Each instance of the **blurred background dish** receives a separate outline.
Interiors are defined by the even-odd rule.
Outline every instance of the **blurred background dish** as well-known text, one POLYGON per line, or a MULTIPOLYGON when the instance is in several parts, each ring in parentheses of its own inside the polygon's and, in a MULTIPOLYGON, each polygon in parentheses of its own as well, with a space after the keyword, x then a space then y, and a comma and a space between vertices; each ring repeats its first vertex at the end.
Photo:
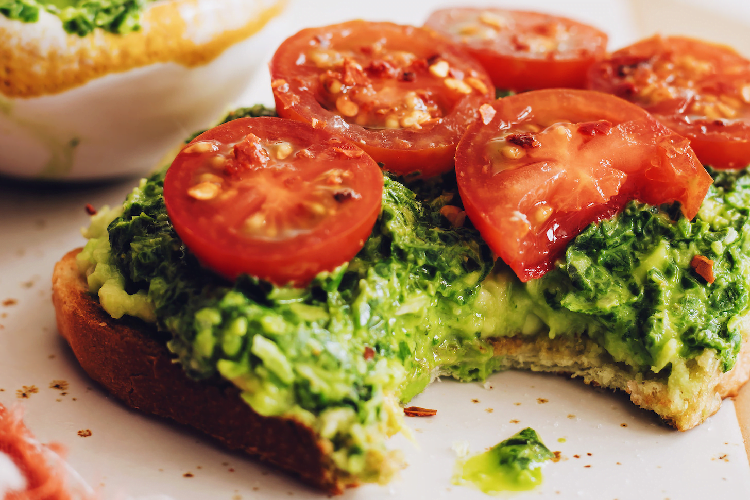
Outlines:
MULTIPOLYGON (((150 0, 139 10, 128 7, 104 7, 88 12, 82 1, 28 0, 0 7, 0 175, 47 180, 91 180, 140 175, 161 164, 185 136, 212 123, 241 95, 273 40, 276 23, 270 22, 282 11, 287 0, 150 0), (72 5, 62 10, 55 5, 72 5)), ((121 2, 133 6, 142 2, 121 2)))

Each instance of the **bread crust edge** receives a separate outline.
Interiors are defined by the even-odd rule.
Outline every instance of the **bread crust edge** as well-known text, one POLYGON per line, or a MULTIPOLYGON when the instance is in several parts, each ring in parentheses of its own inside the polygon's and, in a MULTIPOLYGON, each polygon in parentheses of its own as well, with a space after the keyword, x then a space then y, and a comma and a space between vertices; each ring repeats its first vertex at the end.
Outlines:
POLYGON ((194 428, 215 438, 229 448, 244 451, 296 475, 304 482, 332 494, 340 494, 348 487, 357 486, 355 481, 334 465, 325 451, 329 444, 318 440, 313 429, 293 419, 260 416, 241 399, 239 390, 229 384, 223 385, 195 381, 187 377, 164 343, 156 340, 154 326, 133 318, 112 319, 101 307, 96 297, 91 295, 77 268, 76 257, 81 248, 66 254, 55 266, 53 274, 53 299, 59 332, 67 341, 84 371, 110 393, 130 407, 152 414, 171 419, 194 428))

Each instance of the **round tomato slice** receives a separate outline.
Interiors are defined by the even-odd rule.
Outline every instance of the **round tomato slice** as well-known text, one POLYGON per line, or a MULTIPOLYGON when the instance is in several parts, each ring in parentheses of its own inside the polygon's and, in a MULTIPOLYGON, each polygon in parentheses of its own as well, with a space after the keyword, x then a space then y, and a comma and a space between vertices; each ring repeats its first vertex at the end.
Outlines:
POLYGON ((178 235, 204 265, 230 279, 244 273, 278 284, 305 285, 321 271, 328 271, 350 260, 364 245, 380 212, 383 186, 382 173, 376 163, 359 148, 322 130, 317 130, 305 124, 278 118, 263 117, 237 119, 201 134, 180 152, 167 172, 164 183, 164 196, 168 213, 178 235))
POLYGON ((567 18, 534 12, 507 10, 496 8, 456 8, 435 11, 427 20, 426 26, 447 35, 471 53, 486 69, 496 87, 507 90, 520 91, 548 88, 585 88, 587 69, 598 59, 604 57, 608 38, 605 33, 595 28, 567 18))
POLYGON ((540 277, 553 267, 555 260, 562 255, 569 241, 590 224, 615 215, 630 200, 635 199, 655 205, 679 200, 685 217, 695 217, 712 180, 688 145, 688 141, 665 127, 639 107, 611 95, 581 90, 539 90, 507 97, 479 109, 483 118, 470 125, 457 149, 456 170, 459 191, 468 216, 492 250, 511 267, 522 281, 540 277))
POLYGON ((717 168, 742 168, 750 164, 750 62, 728 47, 683 37, 662 37, 656 36, 617 51, 608 58, 592 66, 589 75, 588 88, 617 95, 637 104, 653 114, 664 124, 690 139, 692 147, 702 162, 717 168))
POLYGON ((270 64, 273 90, 279 115, 306 122, 349 139, 363 149, 388 170, 401 175, 415 174, 427 177, 453 169, 456 144, 480 105, 493 99, 495 90, 481 66, 443 37, 427 29, 386 23, 353 21, 342 24, 303 30, 285 41, 277 50, 270 64))

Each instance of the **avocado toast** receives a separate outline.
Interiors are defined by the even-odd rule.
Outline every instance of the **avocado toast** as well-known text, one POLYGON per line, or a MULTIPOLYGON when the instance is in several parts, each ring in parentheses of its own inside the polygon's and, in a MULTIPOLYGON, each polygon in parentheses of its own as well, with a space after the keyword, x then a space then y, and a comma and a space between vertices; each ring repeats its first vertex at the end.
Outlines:
POLYGON ((747 221, 750 178, 744 173, 719 173, 696 220, 689 222, 672 207, 664 210, 633 202, 613 220, 591 226, 575 240, 552 273, 523 285, 501 261, 493 266, 491 253, 473 229, 452 226, 439 209, 460 204, 452 176, 410 184, 413 190, 386 176, 381 214, 368 241, 352 262, 319 276, 306 288, 281 287, 244 276, 232 285, 201 266, 173 232, 162 198, 163 171, 136 187, 122 208, 99 211, 88 231, 89 242, 76 261, 70 253, 55 270, 55 301, 60 329, 91 376, 131 405, 193 425, 225 441, 230 447, 243 448, 301 475, 303 479, 332 492, 366 481, 386 482, 401 465, 398 453, 385 450, 384 437, 402 428, 399 403, 408 401, 438 375, 450 375, 460 380, 482 380, 495 370, 517 368, 569 373, 602 386, 626 390, 636 404, 655 412, 681 430, 690 429, 717 410, 722 396, 730 395, 747 379, 747 362, 742 361, 743 323, 747 308, 747 221), (220 423, 232 412, 181 411, 206 398, 225 400, 227 407, 240 406, 231 426, 220 423), (695 252, 712 256, 716 280, 710 288, 689 264, 695 252), (107 359, 146 360, 154 376, 141 376, 145 369, 103 361, 107 359), (170 360, 170 353, 178 359, 189 379, 170 360), (93 341, 103 331, 107 342, 93 341))

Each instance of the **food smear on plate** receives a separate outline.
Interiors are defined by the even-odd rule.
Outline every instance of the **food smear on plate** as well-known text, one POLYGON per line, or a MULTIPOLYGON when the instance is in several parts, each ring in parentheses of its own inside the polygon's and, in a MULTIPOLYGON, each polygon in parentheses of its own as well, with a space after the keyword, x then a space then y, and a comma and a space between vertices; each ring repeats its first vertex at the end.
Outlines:
POLYGON ((488 451, 467 458, 459 457, 452 480, 453 484, 472 486, 487 494, 496 494, 506 491, 527 491, 535 488, 542 483, 542 469, 546 462, 555 458, 555 454, 546 447, 533 429, 526 428, 513 436, 492 447, 488 451))
POLYGON ((750 165, 750 61, 740 55, 731 47, 680 36, 661 37, 657 35, 616 51, 590 68, 587 85, 590 89, 610 93, 639 105, 651 113, 665 125, 689 139, 691 146, 702 163, 717 168, 739 169, 750 165))
POLYGON ((482 64, 498 89, 521 91, 548 88, 585 88, 586 73, 591 64, 605 55, 608 38, 605 33, 591 26, 563 17, 542 13, 488 7, 484 8, 454 8, 437 10, 430 15, 425 25, 449 37, 468 52, 482 64))
POLYGON ((43 445, 37 441, 24 424, 22 418, 23 413, 20 406, 9 409, 0 404, 0 497, 7 500, 94 500, 93 492, 81 481, 71 482, 72 478, 79 479, 58 455, 63 449, 58 445, 43 445))
POLYGON ((352 21, 336 25, 303 30, 287 39, 277 50, 270 64, 273 91, 279 116, 306 122, 347 138, 363 149, 387 170, 402 175, 429 177, 452 170, 456 143, 481 104, 492 101, 495 90, 486 73, 478 63, 444 37, 424 28, 362 21, 352 21))

